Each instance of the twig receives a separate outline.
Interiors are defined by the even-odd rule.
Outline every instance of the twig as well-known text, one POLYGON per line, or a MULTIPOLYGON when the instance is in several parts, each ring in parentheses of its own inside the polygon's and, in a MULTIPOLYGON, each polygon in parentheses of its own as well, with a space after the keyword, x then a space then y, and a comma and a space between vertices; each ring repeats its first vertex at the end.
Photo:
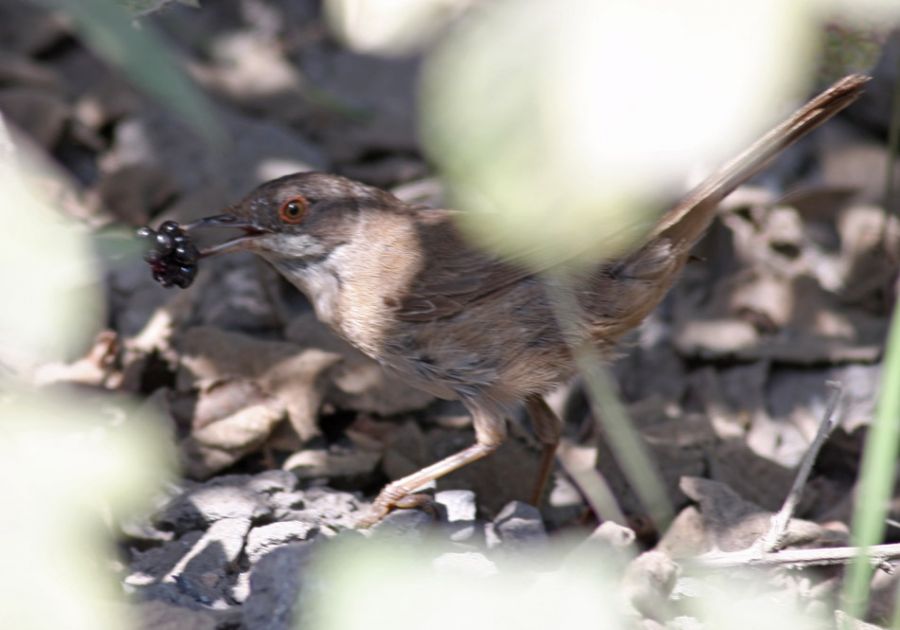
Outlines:
POLYGON ((814 463, 822 446, 837 424, 835 412, 842 393, 842 387, 840 383, 830 381, 825 384, 831 389, 824 416, 817 433, 803 457, 800 464, 794 481, 781 509, 772 516, 770 527, 767 532, 760 537, 752 547, 758 554, 765 554, 779 550, 784 543, 790 521, 800 500, 814 463))
POLYGON ((620 508, 614 494, 605 480, 596 468, 596 455, 583 462, 579 447, 568 440, 561 439, 557 452, 558 460, 563 468, 579 489, 599 520, 614 522, 627 527, 627 520, 620 508))
POLYGON ((545 277, 544 287, 563 335, 567 340, 579 370, 583 377, 595 422, 602 428, 619 464, 654 523, 658 531, 663 531, 673 518, 673 510, 659 472, 644 443, 631 422, 615 388, 614 381, 603 365, 599 351, 585 338, 586 322, 581 307, 576 298, 576 291, 568 276, 558 275, 545 277))
POLYGON ((705 568, 729 568, 750 566, 819 565, 844 564, 852 561, 860 555, 869 559, 872 564, 880 565, 894 559, 900 558, 900 543, 876 545, 868 547, 842 547, 807 549, 792 549, 760 554, 751 549, 734 552, 712 552, 685 561, 685 563, 705 568))

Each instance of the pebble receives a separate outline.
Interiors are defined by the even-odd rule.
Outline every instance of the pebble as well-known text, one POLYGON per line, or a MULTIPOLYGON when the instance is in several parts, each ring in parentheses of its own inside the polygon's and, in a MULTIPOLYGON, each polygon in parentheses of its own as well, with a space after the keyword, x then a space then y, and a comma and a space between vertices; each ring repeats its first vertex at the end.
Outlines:
POLYGON ((319 534, 319 528, 313 524, 307 522, 293 521, 286 521, 273 523, 254 528, 250 532, 247 538, 246 549, 247 556, 251 563, 255 563, 266 554, 278 547, 291 542, 310 540, 319 534))
POLYGON ((246 630, 292 630, 300 625, 295 620, 297 604, 304 579, 304 570, 310 559, 314 543, 308 542, 286 544, 265 555, 252 568, 249 580, 250 584, 249 593, 242 607, 242 627, 246 630))
POLYGON ((485 530, 486 540, 488 549, 499 549, 512 552, 521 551, 527 548, 541 547, 547 543, 547 534, 539 511, 535 507, 520 501, 512 501, 505 506, 485 530))
POLYGON ((444 508, 450 540, 454 542, 469 542, 474 538, 477 531, 476 516, 476 502, 475 493, 470 490, 447 490, 436 493, 435 502, 444 508))

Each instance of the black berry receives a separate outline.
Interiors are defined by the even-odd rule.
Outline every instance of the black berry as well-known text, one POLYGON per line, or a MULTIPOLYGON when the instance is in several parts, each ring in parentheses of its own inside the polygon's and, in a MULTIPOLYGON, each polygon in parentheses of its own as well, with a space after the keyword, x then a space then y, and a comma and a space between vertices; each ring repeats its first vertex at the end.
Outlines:
POLYGON ((183 229, 175 222, 170 220, 162 223, 158 231, 163 234, 174 236, 178 235, 183 234, 183 229))
POLYGON ((165 221, 156 231, 149 227, 143 227, 136 230, 136 235, 145 245, 143 258, 149 264, 153 279, 165 287, 177 286, 186 289, 193 281, 197 272, 197 262, 200 257, 200 253, 182 227, 173 221, 165 221))
POLYGON ((173 257, 178 261, 182 263, 189 264, 196 262, 198 256, 198 252, 195 246, 188 241, 188 242, 176 245, 173 250, 173 257))
POLYGON ((146 240, 155 239, 155 231, 148 227, 140 227, 136 232, 136 234, 139 239, 146 240))
POLYGON ((173 248, 173 244, 171 236, 159 232, 156 236, 156 247, 158 251, 164 254, 167 254, 171 252, 173 248))

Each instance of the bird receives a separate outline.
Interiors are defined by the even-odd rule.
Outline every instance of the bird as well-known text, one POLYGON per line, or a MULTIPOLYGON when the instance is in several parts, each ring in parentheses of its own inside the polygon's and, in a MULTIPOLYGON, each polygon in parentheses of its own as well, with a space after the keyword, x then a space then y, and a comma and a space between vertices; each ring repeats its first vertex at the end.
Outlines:
MULTIPOLYGON (((412 205, 383 190, 341 176, 319 172, 300 172, 263 183, 234 205, 187 227, 229 227, 239 230, 240 235, 200 251, 199 258, 246 250, 261 256, 309 299, 318 318, 345 340, 412 385, 441 398, 460 400, 472 418, 475 443, 418 471, 387 484, 360 520, 362 527, 376 523, 394 509, 419 505, 422 499, 415 489, 494 452, 507 436, 506 420, 523 404, 542 447, 541 465, 531 500, 538 501, 551 470, 563 424, 544 399, 546 394, 575 375, 572 331, 561 329, 544 283, 546 271, 479 249, 469 243, 457 227, 458 211, 412 205)), ((659 304, 714 218, 719 201, 764 168, 778 153, 857 99, 869 77, 848 75, 821 93, 689 192, 662 215, 641 242, 628 253, 596 263, 579 273, 576 298, 583 320, 576 334, 603 352, 609 351, 659 304)))

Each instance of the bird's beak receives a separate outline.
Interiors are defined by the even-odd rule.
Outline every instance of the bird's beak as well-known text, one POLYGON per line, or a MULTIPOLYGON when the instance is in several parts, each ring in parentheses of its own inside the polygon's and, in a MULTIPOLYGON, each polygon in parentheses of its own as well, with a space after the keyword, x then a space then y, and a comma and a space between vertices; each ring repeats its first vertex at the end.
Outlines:
POLYGON ((248 249, 257 237, 270 233, 270 229, 260 226, 253 222, 230 214, 221 214, 200 219, 185 226, 185 231, 191 231, 202 228, 232 228, 241 230, 243 234, 219 244, 204 248, 200 250, 200 257, 206 257, 248 249))

